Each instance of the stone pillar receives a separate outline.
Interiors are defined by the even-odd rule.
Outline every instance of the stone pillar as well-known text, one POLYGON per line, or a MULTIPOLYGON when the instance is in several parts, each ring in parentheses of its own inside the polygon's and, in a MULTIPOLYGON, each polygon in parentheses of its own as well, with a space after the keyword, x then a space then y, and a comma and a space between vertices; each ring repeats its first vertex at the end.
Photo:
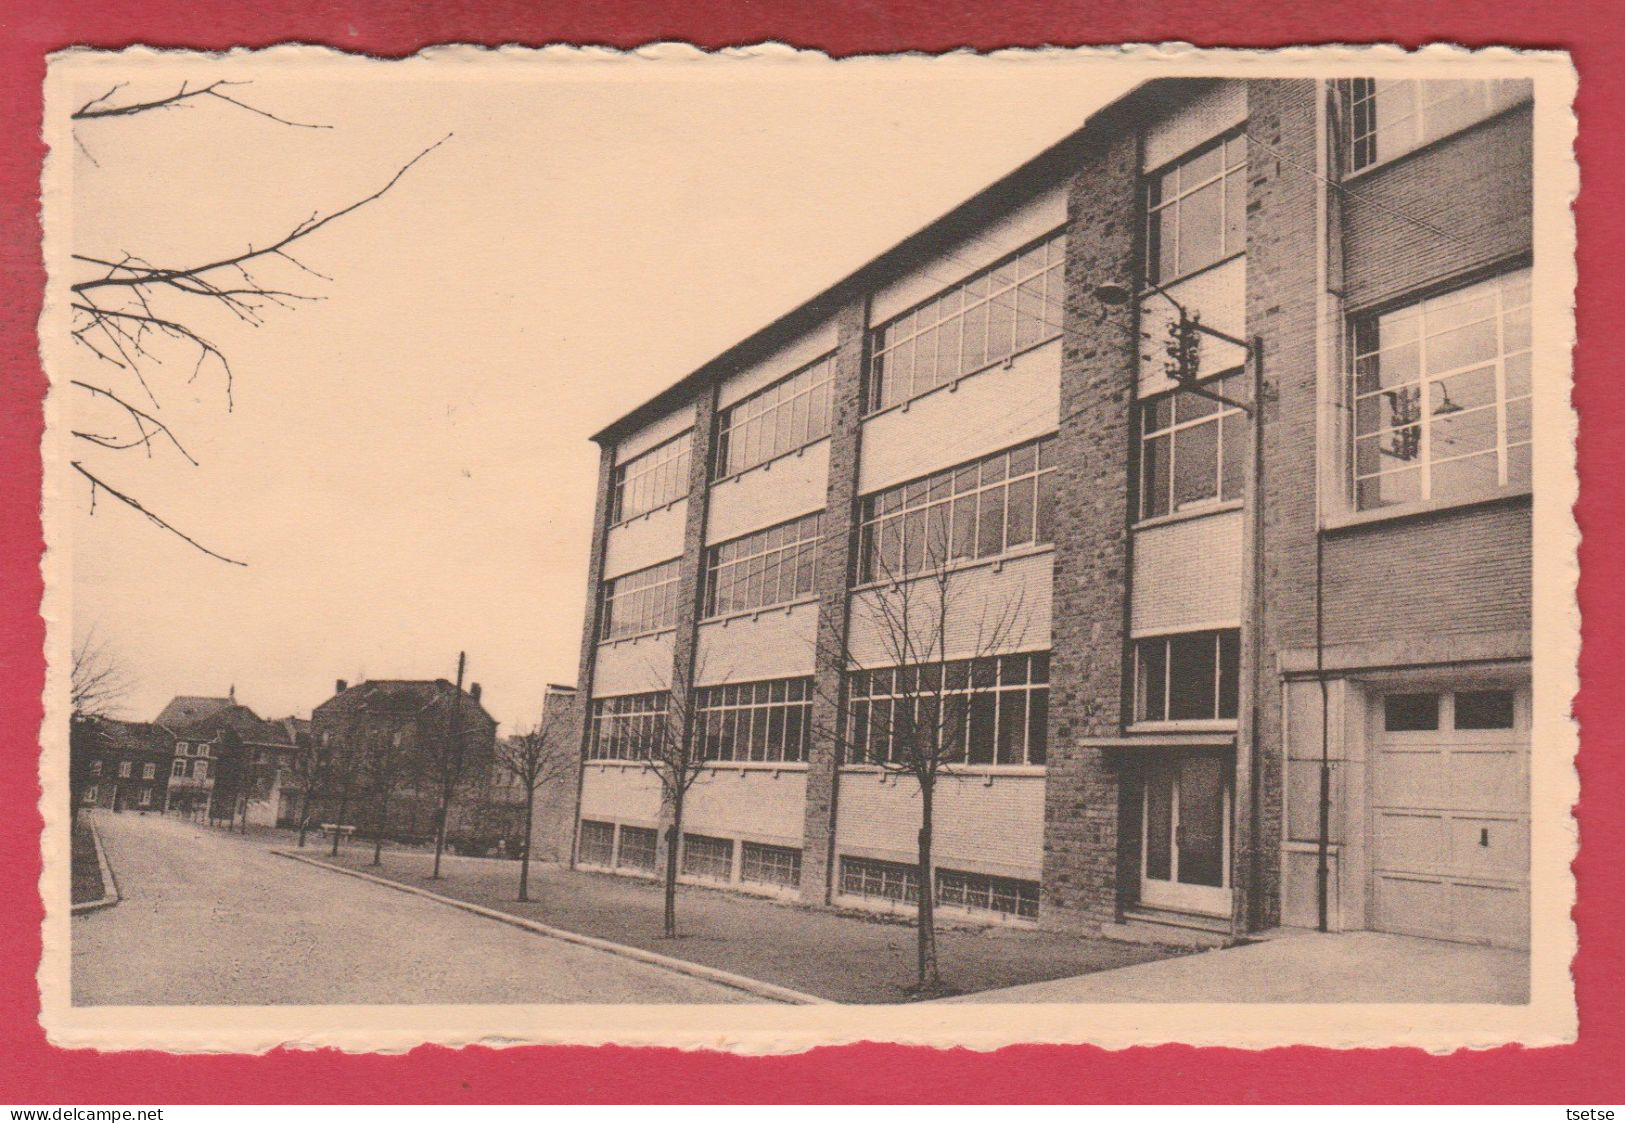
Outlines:
POLYGON ((1237 854, 1237 869, 1249 874, 1248 923, 1253 929, 1279 924, 1284 751, 1282 689, 1278 658, 1283 650, 1313 646, 1318 473, 1317 432, 1320 422, 1318 375, 1317 208, 1320 181, 1304 170, 1316 167, 1315 80, 1254 80, 1249 83, 1248 132, 1264 143, 1249 145, 1247 324, 1249 334, 1262 339, 1267 383, 1262 409, 1265 429, 1259 662, 1252 836, 1247 854, 1237 854))
POLYGON ((837 312, 838 344, 832 392, 832 428, 823 534, 818 561, 818 612, 811 741, 807 777, 801 877, 801 898, 809 904, 828 904, 837 872, 833 867, 839 764, 843 754, 838 731, 844 729, 844 654, 849 622, 848 595, 855 576, 858 516, 858 468, 861 431, 867 323, 867 302, 859 298, 837 312))
MULTIPOLYGON (((718 382, 714 380, 701 391, 695 404, 691 444, 690 479, 685 515, 683 552, 679 568, 679 587, 670 692, 671 698, 668 721, 694 722, 694 680, 703 669, 696 667, 697 627, 703 608, 706 527, 707 523, 718 382)), ((669 797, 663 800, 660 861, 664 870, 666 833, 672 812, 669 797)), ((696 755, 701 748, 696 741, 690 748, 696 755)), ((697 736, 691 728, 684 731, 687 736, 697 736)))
POLYGON ((580 759, 576 774, 574 794, 572 798, 574 820, 569 832, 569 866, 574 869, 579 831, 581 792, 590 722, 592 689, 601 609, 599 591, 602 580, 605 550, 612 498, 615 463, 615 446, 606 442, 601 448, 587 581, 585 621, 578 669, 576 702, 570 734, 578 748, 580 759))
POLYGON ((1139 276, 1138 133, 1119 118, 1082 147, 1080 169, 1069 187, 1063 353, 1058 444, 1059 503, 1055 518, 1050 728, 1046 783, 1041 918, 1046 926, 1094 928, 1117 917, 1119 906, 1119 776, 1108 750, 1079 743, 1082 739, 1120 733, 1124 719, 1127 591, 1133 402, 1137 368, 1136 319, 1127 310, 1103 308, 1092 292, 1101 283, 1135 284, 1139 276))

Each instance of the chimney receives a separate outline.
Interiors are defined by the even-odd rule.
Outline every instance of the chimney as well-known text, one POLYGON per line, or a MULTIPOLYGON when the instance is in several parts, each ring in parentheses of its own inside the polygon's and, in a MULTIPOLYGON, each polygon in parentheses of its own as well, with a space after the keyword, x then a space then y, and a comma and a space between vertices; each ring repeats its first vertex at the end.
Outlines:
POLYGON ((470 684, 469 693, 471 698, 476 704, 481 700, 481 683, 475 682, 470 684))
POLYGON ((335 694, 343 694, 348 688, 348 683, 343 679, 337 679, 335 683, 335 694))

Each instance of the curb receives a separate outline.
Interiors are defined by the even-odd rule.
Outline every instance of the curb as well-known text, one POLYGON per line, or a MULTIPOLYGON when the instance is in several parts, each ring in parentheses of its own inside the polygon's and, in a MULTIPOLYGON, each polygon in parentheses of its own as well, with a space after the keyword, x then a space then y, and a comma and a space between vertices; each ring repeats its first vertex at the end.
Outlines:
POLYGON ((118 904, 121 898, 115 878, 98 831, 92 818, 87 817, 85 821, 90 831, 105 894, 96 900, 71 905, 70 915, 79 915, 92 912, 118 904))
POLYGON ((494 909, 453 898, 424 889, 284 850, 271 850, 274 855, 377 884, 568 943, 587 947, 712 982, 774 1001, 795 1005, 834 1005, 830 1000, 732 973, 629 946, 556 928, 494 909))

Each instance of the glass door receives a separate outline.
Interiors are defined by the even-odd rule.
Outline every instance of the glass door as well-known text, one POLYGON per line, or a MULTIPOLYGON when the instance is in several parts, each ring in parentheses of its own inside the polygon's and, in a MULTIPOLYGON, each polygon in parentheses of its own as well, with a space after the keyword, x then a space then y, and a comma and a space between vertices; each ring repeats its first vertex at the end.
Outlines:
POLYGON ((1229 881, 1231 786, 1227 759, 1217 754, 1172 754, 1152 759, 1147 766, 1142 812, 1141 901, 1144 905, 1227 916, 1232 909, 1229 881))

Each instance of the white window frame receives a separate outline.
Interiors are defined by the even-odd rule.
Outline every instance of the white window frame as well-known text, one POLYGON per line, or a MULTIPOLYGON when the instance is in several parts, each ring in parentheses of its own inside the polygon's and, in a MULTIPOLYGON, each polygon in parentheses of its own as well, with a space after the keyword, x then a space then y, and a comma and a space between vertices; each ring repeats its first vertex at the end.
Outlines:
MULTIPOLYGON (((1509 440, 1509 418, 1514 412, 1526 414, 1532 410, 1532 373, 1525 373, 1522 391, 1514 394, 1508 388, 1509 360, 1529 368, 1532 362, 1532 322, 1522 345, 1508 348, 1508 324, 1532 320, 1531 270, 1526 266, 1461 285, 1441 293, 1352 317, 1349 339, 1349 367, 1344 389, 1350 403, 1348 482, 1350 507, 1356 512, 1404 510, 1414 506, 1452 506, 1498 493, 1529 490, 1529 479, 1515 479, 1509 459, 1517 449, 1532 449, 1532 416, 1524 423, 1528 434, 1518 441, 1509 440), (1435 429, 1441 419, 1494 410, 1496 433, 1493 449, 1497 465, 1496 484, 1439 496, 1434 493, 1433 478, 1437 466, 1484 456, 1491 450, 1481 449, 1454 457, 1434 457, 1435 429), (1432 338, 1488 321, 1495 325, 1496 343, 1493 355, 1433 373, 1428 370, 1428 317, 1484 295, 1493 296, 1495 308, 1486 319, 1448 325, 1432 338), (1443 411, 1443 405, 1433 406, 1433 386, 1491 367, 1495 400, 1487 405, 1443 411), (1364 392, 1360 391, 1361 363, 1373 359, 1380 371, 1381 356, 1414 345, 1416 372, 1412 381, 1385 386, 1364 392), (1359 413, 1365 402, 1396 404, 1396 394, 1414 390, 1414 418, 1397 424, 1388 423, 1362 433, 1359 413), (1363 506, 1360 484, 1408 472, 1416 473, 1418 485, 1415 497, 1363 506), (1403 315, 1416 319, 1414 337, 1372 351, 1360 351, 1360 333, 1366 328, 1403 315), (1408 459, 1382 446, 1380 437, 1396 442, 1407 429, 1417 429, 1414 467, 1388 468, 1380 458, 1408 459), (1379 469, 1361 473, 1361 442, 1377 444, 1379 469)), ((1443 390, 1446 404, 1451 404, 1447 390, 1443 390)))
POLYGON ((1487 120, 1503 111, 1532 98, 1532 82, 1527 79, 1394 79, 1356 78, 1343 81, 1341 93, 1347 116, 1346 155, 1347 174, 1354 175, 1384 164, 1487 120), (1365 119, 1367 108, 1385 94, 1402 90, 1408 92, 1410 108, 1391 121, 1365 119), (1467 114, 1446 128, 1437 127, 1438 108, 1459 92, 1478 103, 1467 114), (1392 151, 1380 151, 1376 140, 1387 130, 1394 130, 1392 151), (1370 143, 1369 153, 1362 153, 1362 143, 1370 143))
POLYGON ((1246 244, 1245 201, 1247 190, 1247 142, 1244 126, 1237 126, 1203 143, 1172 161, 1146 173, 1144 180, 1146 224, 1145 235, 1145 275, 1165 287, 1244 252, 1246 244), (1220 184, 1218 254, 1198 264, 1183 268, 1180 258, 1184 221, 1182 206, 1185 200, 1216 183, 1220 184), (1184 169, 1216 148, 1221 150, 1218 171, 1188 185, 1184 183, 1184 169), (1168 236, 1167 230, 1160 225, 1169 213, 1173 214, 1173 260, 1175 272, 1166 277, 1162 275, 1160 257, 1152 251, 1153 244, 1160 247, 1168 236), (1238 189, 1242 197, 1243 219, 1239 245, 1230 245, 1230 192, 1238 189), (1176 185, 1170 197, 1152 201, 1153 191, 1170 172, 1176 175, 1176 185))

